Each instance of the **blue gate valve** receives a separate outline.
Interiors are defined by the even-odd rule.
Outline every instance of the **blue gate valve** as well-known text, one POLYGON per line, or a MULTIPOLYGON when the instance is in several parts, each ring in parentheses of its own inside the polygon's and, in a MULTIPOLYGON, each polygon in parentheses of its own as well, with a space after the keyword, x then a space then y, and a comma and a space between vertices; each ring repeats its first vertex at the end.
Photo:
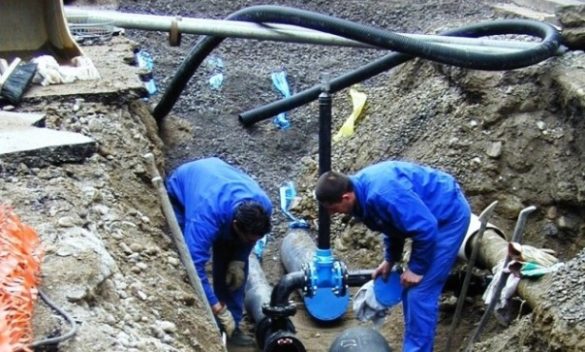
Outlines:
POLYGON ((324 322, 336 320, 345 314, 349 301, 349 296, 347 285, 348 272, 344 263, 334 258, 330 249, 317 249, 313 258, 313 262, 307 264, 303 266, 306 278, 307 285, 304 290, 304 297, 305 305, 309 314, 316 319, 324 322))

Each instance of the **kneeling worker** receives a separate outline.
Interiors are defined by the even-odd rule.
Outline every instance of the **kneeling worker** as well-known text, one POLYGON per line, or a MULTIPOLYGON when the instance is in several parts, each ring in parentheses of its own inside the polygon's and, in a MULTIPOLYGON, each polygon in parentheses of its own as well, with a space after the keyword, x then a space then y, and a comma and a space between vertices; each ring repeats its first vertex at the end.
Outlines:
POLYGON ((243 316, 245 285, 248 273, 248 257, 256 242, 271 230, 270 218, 272 211, 272 205, 267 195, 253 179, 238 169, 217 158, 207 158, 186 163, 178 167, 166 180, 166 187, 188 248, 209 303, 220 327, 228 337, 228 343, 238 346, 251 346, 255 344, 254 339, 242 333, 239 324, 243 316), (212 263, 213 287, 211 287, 204 268, 211 257, 209 252, 213 253, 212 263))

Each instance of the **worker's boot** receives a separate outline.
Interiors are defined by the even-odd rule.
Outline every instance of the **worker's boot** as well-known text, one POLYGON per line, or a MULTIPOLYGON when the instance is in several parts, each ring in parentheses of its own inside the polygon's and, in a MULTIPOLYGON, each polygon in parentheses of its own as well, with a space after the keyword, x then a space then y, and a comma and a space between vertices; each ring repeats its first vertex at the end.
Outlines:
POLYGON ((241 331, 239 327, 237 327, 231 337, 227 340, 228 344, 235 346, 242 347, 253 347, 255 346, 255 342, 253 338, 249 336, 248 336, 241 331))

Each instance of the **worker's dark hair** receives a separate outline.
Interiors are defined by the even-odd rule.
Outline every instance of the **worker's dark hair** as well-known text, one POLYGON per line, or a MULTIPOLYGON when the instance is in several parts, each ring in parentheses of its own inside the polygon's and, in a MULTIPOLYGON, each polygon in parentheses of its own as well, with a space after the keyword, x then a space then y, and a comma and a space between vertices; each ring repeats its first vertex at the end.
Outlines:
POLYGON ((342 201, 342 194, 353 191, 353 185, 350 179, 347 175, 333 171, 329 171, 322 174, 318 179, 315 190, 315 195, 318 201, 322 203, 336 203, 342 201))
POLYGON ((234 218, 237 222, 238 229, 246 235, 250 235, 261 236, 270 232, 271 228, 270 216, 260 203, 255 201, 246 201, 239 204, 236 208, 234 218))

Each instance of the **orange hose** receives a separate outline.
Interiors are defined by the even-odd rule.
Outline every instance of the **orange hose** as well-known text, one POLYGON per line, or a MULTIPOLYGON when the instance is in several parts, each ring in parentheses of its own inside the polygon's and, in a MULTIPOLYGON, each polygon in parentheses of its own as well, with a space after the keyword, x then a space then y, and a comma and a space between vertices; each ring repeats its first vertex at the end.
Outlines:
POLYGON ((32 342, 32 319, 34 304, 37 299, 42 252, 38 235, 34 229, 22 223, 12 210, 4 206, 0 206, 0 352, 30 351, 29 346, 32 342))

